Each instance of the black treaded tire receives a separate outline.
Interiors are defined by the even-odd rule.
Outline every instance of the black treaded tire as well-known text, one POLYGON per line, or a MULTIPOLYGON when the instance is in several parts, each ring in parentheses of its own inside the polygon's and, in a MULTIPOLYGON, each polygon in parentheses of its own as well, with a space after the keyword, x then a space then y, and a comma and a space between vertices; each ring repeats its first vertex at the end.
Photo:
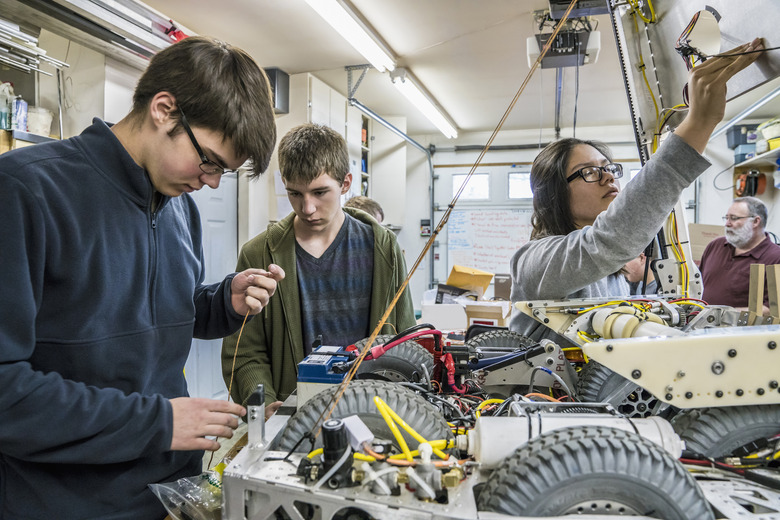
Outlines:
MULTIPOLYGON (((436 407, 408 388, 390 382, 367 380, 353 380, 344 392, 330 418, 335 419, 358 415, 376 438, 387 440, 397 444, 392 433, 373 402, 374 396, 378 396, 410 426, 426 440, 452 439, 452 433, 446 421, 436 407)), ((310 432, 316 433, 315 426, 322 413, 329 405, 331 398, 339 387, 335 386, 318 394, 308 401, 291 417, 280 438, 278 450, 290 450, 302 437, 310 432)), ((401 430, 410 449, 415 450, 419 443, 406 432, 401 430)), ((306 452, 310 449, 310 442, 303 441, 297 451, 306 452)), ((316 447, 322 447, 321 436, 318 436, 316 447)))
MULTIPOLYGON (((362 362, 356 374, 357 379, 370 379, 373 375, 377 379, 395 382, 419 382, 424 380, 426 372, 429 378, 433 370, 433 355, 424 347, 412 340, 408 340, 392 348, 376 359, 362 362), (422 369, 423 364, 427 372, 422 369)), ((394 337, 393 335, 379 335, 374 342, 373 346, 382 345, 394 337)), ((369 338, 365 338, 355 343, 359 351, 365 346, 369 338)))
POLYGON ((735 450, 754 441, 771 437, 780 433, 780 405, 752 405, 748 406, 709 408, 684 411, 682 419, 671 422, 680 436, 685 441, 687 450, 706 457, 717 458, 732 455, 735 450))
POLYGON ((497 330, 483 333, 477 335, 465 342, 465 346, 472 348, 481 348, 506 349, 510 351, 514 349, 524 349, 535 344, 534 340, 526 336, 516 332, 508 330, 497 330))
MULTIPOLYGON (((590 403, 605 402, 606 397, 612 393, 618 386, 623 384, 628 380, 619 374, 591 359, 580 371, 575 390, 576 395, 580 401, 590 403)), ((632 418, 643 418, 651 415, 654 407, 659 401, 650 392, 638 385, 634 385, 631 389, 626 391, 621 398, 610 403, 621 413, 632 418)))
POLYGON ((478 498, 478 509, 519 516, 560 516, 568 514, 595 514, 606 515, 635 514, 670 520, 705 520, 715 519, 701 489, 682 465, 660 447, 634 433, 612 428, 587 426, 553 431, 532 440, 520 448, 490 475, 478 498))

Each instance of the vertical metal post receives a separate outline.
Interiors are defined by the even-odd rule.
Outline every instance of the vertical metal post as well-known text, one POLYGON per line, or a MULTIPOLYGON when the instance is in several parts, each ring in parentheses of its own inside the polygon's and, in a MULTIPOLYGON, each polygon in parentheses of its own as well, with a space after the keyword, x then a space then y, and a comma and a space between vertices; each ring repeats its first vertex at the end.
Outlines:
POLYGON ((248 447, 251 449, 263 448, 265 444, 265 405, 264 388, 262 384, 259 384, 256 389, 247 401, 248 437, 248 447))

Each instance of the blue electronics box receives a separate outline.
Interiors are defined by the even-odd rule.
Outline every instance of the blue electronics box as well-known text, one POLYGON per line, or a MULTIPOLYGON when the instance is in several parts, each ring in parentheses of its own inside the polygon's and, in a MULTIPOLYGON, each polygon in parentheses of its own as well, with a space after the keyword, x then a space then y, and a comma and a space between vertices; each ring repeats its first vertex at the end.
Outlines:
POLYGON ((350 358, 347 354, 343 355, 335 355, 333 353, 344 352, 341 347, 324 345, 317 348, 308 356, 298 364, 298 383, 311 383, 340 384, 344 378, 346 374, 345 372, 337 372, 332 368, 335 364, 347 362, 350 358))

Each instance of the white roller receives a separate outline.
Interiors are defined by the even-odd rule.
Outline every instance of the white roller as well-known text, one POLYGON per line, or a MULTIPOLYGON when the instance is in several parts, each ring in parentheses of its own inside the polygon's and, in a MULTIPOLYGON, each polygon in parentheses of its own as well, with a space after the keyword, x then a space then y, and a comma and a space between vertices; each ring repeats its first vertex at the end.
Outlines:
POLYGON ((633 432, 656 444, 676 458, 681 456, 684 444, 669 422, 659 417, 652 417, 641 419, 630 419, 607 414, 567 413, 534 413, 524 417, 478 417, 474 428, 468 433, 468 453, 481 463, 483 469, 494 469, 517 449, 532 439, 548 432, 569 427, 578 428, 585 426, 603 426, 633 432))

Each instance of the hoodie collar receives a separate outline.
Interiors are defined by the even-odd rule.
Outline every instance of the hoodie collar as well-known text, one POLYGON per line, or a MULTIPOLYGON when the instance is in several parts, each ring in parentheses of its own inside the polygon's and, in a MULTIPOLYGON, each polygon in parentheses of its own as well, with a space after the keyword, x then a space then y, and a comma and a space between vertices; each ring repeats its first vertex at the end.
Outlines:
POLYGON ((146 206, 150 204, 155 190, 145 169, 137 164, 111 130, 111 124, 105 122, 98 118, 94 118, 92 125, 85 129, 75 140, 87 158, 105 178, 139 205, 146 206))

